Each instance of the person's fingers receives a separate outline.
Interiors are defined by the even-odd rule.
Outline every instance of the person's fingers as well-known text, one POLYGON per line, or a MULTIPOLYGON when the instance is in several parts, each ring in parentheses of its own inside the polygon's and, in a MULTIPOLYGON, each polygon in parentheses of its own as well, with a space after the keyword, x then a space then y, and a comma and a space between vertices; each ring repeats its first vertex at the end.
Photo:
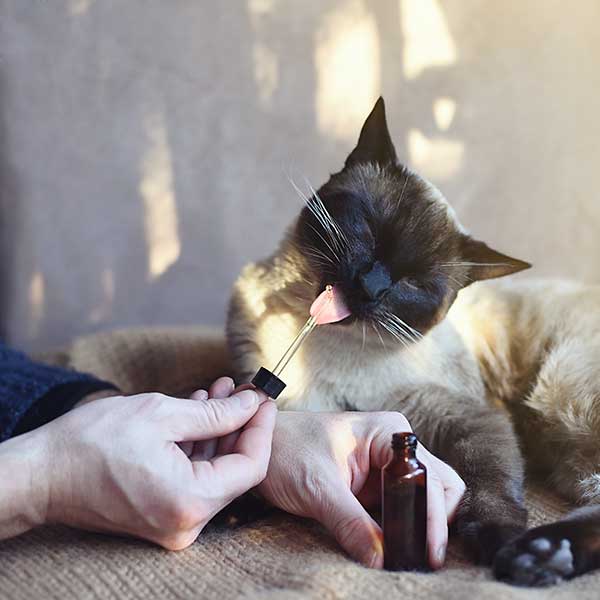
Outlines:
MULTIPOLYGON (((201 442, 196 442, 192 453, 190 459, 194 461, 201 460, 208 460, 218 454, 218 446, 219 438, 215 438, 201 442)), ((229 377, 220 377, 210 387, 206 400, 211 399, 221 399, 228 398, 233 392, 235 385, 233 379, 229 377)))
MULTIPOLYGON (((191 457, 195 449, 193 441, 185 441, 178 444, 181 449, 186 455, 189 459, 191 457)), ((201 389, 192 393, 190 397, 191 400, 200 401, 205 401, 208 397, 208 391, 201 389)))
POLYGON ((393 434, 397 432, 412 432, 412 429, 407 419, 399 412, 392 411, 383 413, 371 413, 372 422, 375 432, 369 446, 369 460, 371 468, 375 468, 382 469, 393 456, 391 444, 393 434))
POLYGON ((448 530, 445 499, 444 488, 441 480, 435 470, 431 469, 427 471, 427 523, 428 555, 430 566, 434 569, 438 569, 443 566, 445 559, 448 540, 448 530))
POLYGON ((341 478, 337 485, 329 481, 324 491, 326 497, 321 499, 322 505, 314 516, 319 521, 333 534, 340 545, 350 556, 367 567, 376 568, 383 568, 383 549, 381 529, 366 511, 341 478))
POLYGON ((217 441, 216 451, 215 453, 219 455, 228 454, 234 452, 241 431, 235 431, 231 433, 221 437, 217 441))
MULTIPOLYGON (((233 449, 234 452, 241 454, 250 458, 254 461, 268 466, 270 456, 271 444, 277 411, 277 407, 273 401, 262 403, 256 415, 242 430, 233 449), (262 443, 266 440, 270 441, 267 446, 262 443)), ((252 393, 248 390, 239 393, 252 393)))
POLYGON ((179 400, 164 398, 162 409, 168 412, 168 416, 165 420, 172 434, 172 441, 179 442, 190 440, 194 441, 210 439, 224 435, 240 428, 248 422, 255 414, 259 407, 258 396, 253 390, 245 390, 226 399, 216 399, 209 401, 179 400))
POLYGON ((382 507, 381 506, 381 469, 371 469, 365 482, 362 488, 356 495, 360 503, 368 510, 382 507))
POLYGON ((210 461, 193 462, 194 471, 197 479, 203 486, 210 485, 212 489, 221 490, 220 496, 225 504, 233 498, 242 494, 262 481, 266 475, 270 458, 272 438, 276 415, 276 408, 274 403, 269 402, 263 404, 241 432, 235 447, 235 453, 217 456, 210 461))
POLYGON ((464 482, 454 469, 434 455, 425 448, 420 445, 417 454, 418 458, 424 462, 429 468, 433 467, 437 473, 443 485, 444 489, 446 512, 448 522, 452 521, 466 489, 464 482))
POLYGON ((245 390, 250 389, 255 389, 255 386, 251 383, 245 383, 239 385, 235 387, 234 392, 235 393, 245 390))
POLYGON ((466 491, 466 486, 462 479, 452 470, 452 475, 444 479, 444 485, 446 509, 447 518, 449 523, 453 521, 460 503, 466 491))
POLYGON ((245 383, 239 385, 234 389, 234 393, 245 390, 250 389, 254 390, 259 396, 259 403, 269 400, 269 397, 261 390, 257 388, 251 383, 245 383))
POLYGON ((235 384, 232 378, 228 377, 219 377, 210 387, 208 397, 213 398, 221 399, 229 397, 234 391, 235 384))

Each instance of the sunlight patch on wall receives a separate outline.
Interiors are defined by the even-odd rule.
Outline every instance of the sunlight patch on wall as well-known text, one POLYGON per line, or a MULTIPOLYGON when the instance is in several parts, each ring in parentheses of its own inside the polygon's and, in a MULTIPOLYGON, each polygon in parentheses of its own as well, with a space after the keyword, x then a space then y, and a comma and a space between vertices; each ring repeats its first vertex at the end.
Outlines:
POLYGON ((173 187, 172 161, 164 121, 161 115, 154 115, 146 119, 145 127, 147 138, 147 147, 141 163, 141 178, 139 188, 144 207, 144 222, 148 256, 148 272, 152 280, 158 278, 179 258, 181 250, 178 229, 177 210, 173 187))
POLYGON ((70 12, 71 16, 79 16, 84 14, 88 11, 92 4, 93 0, 72 0, 70 4, 70 12))
POLYGON ((420 131, 416 129, 410 129, 408 135, 408 148, 411 165, 418 171, 422 172, 424 176, 436 179, 446 179, 456 174, 462 166, 464 151, 464 144, 458 141, 441 138, 428 138, 420 131))
POLYGON ((450 98, 446 97, 440 97, 435 100, 433 104, 433 112, 435 121, 438 128, 442 131, 447 131, 452 123, 456 112, 456 102, 450 98))
POLYGON ((277 87, 279 79, 278 61, 276 53, 267 46, 259 42, 254 42, 253 49, 254 75, 260 102, 265 107, 269 107, 273 95, 277 87))
POLYGON ((429 67, 437 67, 450 65, 455 63, 457 59, 457 52, 455 44, 449 31, 440 3, 436 0, 400 0, 400 9, 401 23, 404 39, 403 64, 404 75, 409 79, 414 79, 429 67))
POLYGON ((30 281, 28 293, 30 319, 29 322, 29 329, 28 333, 30 337, 35 337, 39 332, 40 325, 43 319, 45 311, 45 282, 42 272, 36 271, 32 276, 30 281))
POLYGON ((102 300, 91 312, 89 317, 90 323, 97 324, 106 320, 110 317, 115 295, 115 284, 113 270, 107 267, 103 269, 100 275, 100 282, 102 290, 102 300))
POLYGON ((275 4, 275 0, 248 0, 248 9, 251 16, 261 16, 270 12, 273 10, 275 4))
POLYGON ((322 27, 317 33, 317 40, 315 54, 315 63, 317 74, 316 109, 318 127, 324 133, 349 142, 355 140, 365 118, 369 113, 380 91, 380 60, 377 28, 374 17, 367 13, 362 3, 357 0, 353 0, 344 3, 336 10, 324 18, 322 27))

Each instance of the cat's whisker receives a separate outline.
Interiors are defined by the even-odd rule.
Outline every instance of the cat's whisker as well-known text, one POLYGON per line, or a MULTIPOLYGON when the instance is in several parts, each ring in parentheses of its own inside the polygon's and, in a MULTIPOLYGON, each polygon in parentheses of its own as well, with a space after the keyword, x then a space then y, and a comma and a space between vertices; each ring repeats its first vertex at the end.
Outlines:
POLYGON ((389 331, 389 329, 393 330, 396 334, 400 336, 404 339, 409 340, 411 343, 415 341, 416 340, 414 340, 408 336, 407 332, 396 325, 396 324, 389 320, 386 321, 381 323, 386 325, 388 329, 389 331))
POLYGON ((295 190, 304 202, 307 207, 317 220, 333 243, 337 248, 337 249, 341 251, 339 241, 331 229, 329 222, 332 218, 327 211, 319 206, 317 201, 310 198, 301 190, 288 174, 288 179, 295 190))
POLYGON ((405 330, 411 339, 417 342, 423 339, 423 335, 418 331, 409 325, 399 317, 397 315, 388 312, 387 315, 397 326, 405 330))
POLYGON ((399 324, 393 321, 388 321, 388 324, 393 327, 402 334, 405 339, 409 340, 411 344, 417 344, 420 340, 410 331, 403 327, 399 324))
POLYGON ((321 258, 325 261, 331 264, 334 264, 333 260, 330 257, 320 250, 316 248, 312 247, 308 247, 303 250, 304 254, 305 253, 315 257, 316 258, 321 258))
POLYGON ((361 354, 364 352, 366 340, 366 324, 364 320, 362 323, 362 339, 361 354))
POLYGON ((387 347, 386 347, 382 337, 375 323, 373 322, 371 322, 373 328, 379 338, 384 349, 387 351, 387 347))
POLYGON ((444 266, 448 267, 457 266, 489 266, 491 267, 496 266, 511 266, 511 263, 504 263, 500 262, 496 263, 490 263, 468 262, 443 262, 436 265, 444 268, 444 266))
POLYGON ((323 214, 328 220, 331 226, 334 230, 341 241, 349 248, 349 241, 346 235, 340 228, 324 205, 316 190, 312 186, 309 181, 305 177, 305 182, 306 182, 313 196, 317 200, 323 214))
POLYGON ((389 321, 385 322, 382 322, 382 325, 385 325, 387 330, 393 334, 395 333, 397 337, 401 338, 403 342, 408 348, 407 341, 410 345, 416 341, 409 337, 406 332, 398 328, 396 325, 389 321))
POLYGON ((403 346, 407 349, 410 347, 404 337, 400 334, 393 327, 388 326, 390 324, 378 319, 379 324, 395 339, 399 342, 403 344, 403 346))
POLYGON ((462 284, 454 277, 448 274, 445 274, 446 277, 452 281, 457 285, 457 288, 455 289, 459 289, 462 288, 462 284))
POLYGON ((323 237, 315 227, 310 224, 308 224, 311 229, 316 233, 331 252, 333 256, 337 259, 338 262, 340 262, 340 258, 339 254, 335 251, 329 242, 323 237))
MULTIPOLYGON (((342 250, 338 236, 332 227, 333 224, 339 234, 339 229, 326 209, 319 197, 315 194, 310 198, 302 191, 292 179, 288 175, 288 179, 295 190, 302 199, 307 207, 311 212, 323 228, 326 233, 338 250, 342 250)), ((312 190, 312 188, 309 183, 310 190, 312 190)))
POLYGON ((307 206, 311 212, 315 217, 334 246, 336 247, 337 251, 342 251, 341 245, 337 237, 334 232, 329 225, 326 218, 320 213, 318 209, 312 201, 311 200, 307 206))
POLYGON ((326 267, 334 264, 333 260, 325 254, 320 253, 316 253, 304 250, 303 254, 313 259, 319 266, 326 267))
POLYGON ((399 205, 401 204, 403 199, 405 190, 409 179, 410 178, 410 174, 405 174, 405 181, 403 185, 399 199, 398 204, 399 205))
MULTIPOLYGON (((457 288, 452 287, 456 291, 458 291, 464 287, 465 287, 465 284, 454 277, 442 269, 439 269, 439 273, 455 283, 457 288)), ((465 273, 461 273, 462 277, 467 280, 468 283, 471 283, 475 281, 473 278, 465 273)))

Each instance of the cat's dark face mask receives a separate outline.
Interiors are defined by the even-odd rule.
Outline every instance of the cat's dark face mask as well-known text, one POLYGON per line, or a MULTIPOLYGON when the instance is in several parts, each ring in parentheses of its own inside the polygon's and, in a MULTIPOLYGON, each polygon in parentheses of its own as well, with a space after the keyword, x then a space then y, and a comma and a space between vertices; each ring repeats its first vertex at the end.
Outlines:
POLYGON ((474 281, 506 275, 528 268, 529 264, 499 253, 465 233, 442 195, 434 186, 398 163, 386 123, 384 103, 381 97, 363 126, 357 146, 347 158, 344 168, 312 195, 300 216, 293 237, 294 243, 306 262, 307 279, 315 282, 315 290, 322 290, 327 283, 337 284, 353 314, 341 324, 358 320, 374 324, 378 331, 409 341, 424 333, 443 318, 459 290, 474 281))

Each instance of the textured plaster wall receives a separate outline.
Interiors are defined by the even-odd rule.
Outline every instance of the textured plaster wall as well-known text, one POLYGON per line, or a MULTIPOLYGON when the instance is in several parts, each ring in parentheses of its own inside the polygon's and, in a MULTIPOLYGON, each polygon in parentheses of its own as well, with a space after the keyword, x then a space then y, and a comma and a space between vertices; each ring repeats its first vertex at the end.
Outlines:
POLYGON ((77 334, 131 324, 222 323, 229 287, 243 263, 269 253, 300 204, 286 176, 302 184, 305 175, 315 186, 342 164, 374 99, 383 93, 399 157, 439 185, 471 231, 503 250, 536 263, 532 275, 560 275, 600 281, 600 104, 597 97, 600 89, 600 2, 591 0, 566 3, 555 0, 410 0, 388 1, 346 0, 171 0, 0 0, 0 333, 19 346, 36 350, 67 341, 77 334))

